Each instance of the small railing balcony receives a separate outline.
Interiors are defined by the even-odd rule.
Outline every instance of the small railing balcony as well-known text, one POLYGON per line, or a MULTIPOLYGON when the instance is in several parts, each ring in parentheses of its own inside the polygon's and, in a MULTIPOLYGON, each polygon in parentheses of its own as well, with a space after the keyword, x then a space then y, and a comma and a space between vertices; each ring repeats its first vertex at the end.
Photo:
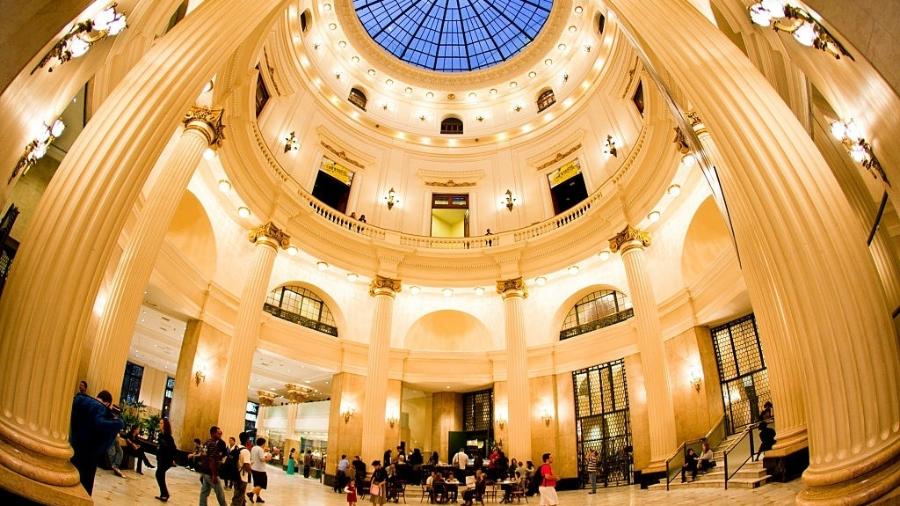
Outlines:
POLYGON ((595 330, 613 325, 634 317, 634 312, 633 308, 627 308, 627 309, 569 329, 564 329, 560 331, 560 340, 563 340, 591 332, 595 330))
POLYGON ((283 309, 279 307, 266 303, 263 310, 276 317, 302 326, 320 332, 337 337, 338 332, 336 327, 320 322, 283 309))

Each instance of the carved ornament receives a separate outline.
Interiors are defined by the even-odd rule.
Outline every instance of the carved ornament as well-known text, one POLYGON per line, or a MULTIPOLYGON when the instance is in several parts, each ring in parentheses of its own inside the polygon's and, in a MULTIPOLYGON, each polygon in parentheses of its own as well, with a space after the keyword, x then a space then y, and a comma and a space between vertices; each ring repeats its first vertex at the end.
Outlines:
POLYGON ((399 280, 376 275, 370 284, 369 292, 370 296, 381 295, 388 295, 393 296, 401 290, 401 281, 399 280))
POLYGON ((271 392, 260 390, 257 392, 259 400, 259 406, 270 406, 274 405, 274 402, 277 395, 271 392))
POLYGON ((502 280, 498 280, 496 283, 496 291, 505 298, 512 296, 516 296, 527 297, 528 293, 524 280, 521 276, 517 278, 502 280))
POLYGON ((676 145, 680 153, 685 154, 690 153, 690 148, 685 137, 684 133, 681 128, 676 126, 674 129, 675 135, 673 141, 676 145))
POLYGON ((282 248, 287 248, 290 244, 290 236, 276 226, 270 221, 249 231, 248 237, 251 243, 256 243, 263 239, 268 239, 272 241, 282 248))
POLYGON ((610 251, 615 252, 622 250, 623 252, 630 248, 625 246, 629 243, 637 243, 644 247, 648 247, 651 243, 649 234, 629 225, 615 236, 613 238, 609 239, 610 251))
POLYGON ((426 181, 425 184, 426 186, 435 187, 448 187, 452 188, 461 187, 472 187, 476 186, 476 182, 456 182, 451 179, 445 182, 441 181, 426 181))
POLYGON ((220 146, 224 136, 224 130, 225 126, 222 123, 223 113, 223 109, 214 109, 198 106, 192 106, 185 115, 183 122, 185 129, 196 129, 200 131, 205 135, 210 146, 220 146))
POLYGON ((343 150, 339 150, 322 140, 321 144, 324 148, 332 153, 336 156, 349 164, 357 167, 361 169, 365 168, 363 164, 357 161, 352 158, 343 150))
POLYGON ((564 152, 558 152, 553 158, 537 167, 539 171, 547 168, 563 160, 577 151, 583 146, 579 143, 564 152))

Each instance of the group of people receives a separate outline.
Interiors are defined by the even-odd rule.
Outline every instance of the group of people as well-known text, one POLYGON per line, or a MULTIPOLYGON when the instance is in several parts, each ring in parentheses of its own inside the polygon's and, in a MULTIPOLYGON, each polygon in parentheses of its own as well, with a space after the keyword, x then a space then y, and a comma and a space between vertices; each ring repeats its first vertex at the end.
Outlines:
POLYGON ((209 431, 209 439, 187 457, 201 476, 200 505, 206 505, 211 492, 214 493, 220 506, 226 506, 225 492, 223 486, 233 489, 231 506, 244 506, 248 500, 252 503, 266 503, 260 494, 267 487, 266 463, 273 457, 266 450, 266 439, 261 437, 254 441, 247 432, 242 432, 236 441, 230 437, 231 446, 227 446, 222 439, 222 431, 218 426, 212 426, 209 431), (247 490, 251 484, 253 489, 247 490))

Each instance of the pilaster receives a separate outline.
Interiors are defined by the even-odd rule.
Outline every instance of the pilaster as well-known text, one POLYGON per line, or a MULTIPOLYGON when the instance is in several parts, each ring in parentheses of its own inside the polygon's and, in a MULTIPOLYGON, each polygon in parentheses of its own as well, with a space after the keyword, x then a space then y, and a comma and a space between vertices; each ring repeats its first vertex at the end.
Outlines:
POLYGON ((527 296, 527 288, 522 277, 496 281, 497 292, 502 296, 504 303, 505 330, 507 358, 507 385, 508 415, 507 430, 508 438, 506 453, 511 456, 532 456, 532 430, 527 359, 527 341, 524 318, 524 300, 527 296))

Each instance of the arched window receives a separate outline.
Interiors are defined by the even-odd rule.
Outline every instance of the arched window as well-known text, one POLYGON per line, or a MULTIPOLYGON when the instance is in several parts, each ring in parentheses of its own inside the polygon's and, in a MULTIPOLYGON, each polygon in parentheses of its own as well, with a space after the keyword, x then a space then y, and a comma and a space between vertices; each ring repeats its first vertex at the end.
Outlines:
POLYGON ((461 119, 452 116, 445 118, 441 121, 441 129, 440 133, 445 134, 458 135, 463 134, 463 123, 461 119))
POLYGON ((275 289, 268 294, 264 307, 265 311, 277 317, 323 333, 337 337, 338 333, 334 319, 330 310, 322 299, 311 290, 295 285, 287 285, 275 289))
POLYGON ((546 89, 540 93, 537 99, 538 112, 541 112, 552 105, 556 103, 555 95, 552 89, 546 89))
POLYGON ((605 16, 602 14, 598 14, 597 26, 598 28, 598 33, 602 34, 604 32, 606 20, 605 16))
POLYGON ((356 106, 364 111, 366 110, 367 98, 364 92, 359 89, 354 87, 355 88, 351 88, 350 93, 348 98, 349 102, 356 106))
POLYGON ((626 295, 614 290, 603 289, 590 293, 578 301, 568 313, 563 323, 560 333, 560 341, 618 323, 634 316, 633 309, 630 301, 626 295))
POLYGON ((301 14, 300 18, 301 32, 305 32, 308 30, 311 19, 310 11, 307 9, 301 14))

